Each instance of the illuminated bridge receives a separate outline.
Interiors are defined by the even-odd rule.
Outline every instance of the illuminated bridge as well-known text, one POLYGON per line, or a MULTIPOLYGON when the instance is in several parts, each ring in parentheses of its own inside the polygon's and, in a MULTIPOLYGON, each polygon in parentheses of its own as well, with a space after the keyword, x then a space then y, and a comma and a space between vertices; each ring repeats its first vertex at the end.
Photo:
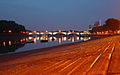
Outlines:
POLYGON ((29 32, 29 35, 79 35, 77 36, 82 35, 87 35, 85 34, 89 35, 91 33, 88 31, 79 31, 81 32, 77 31, 73 31, 75 30, 69 31, 64 31, 60 30, 56 31, 47 31, 47 30, 44 32, 45 31, 41 32, 37 31, 29 32))

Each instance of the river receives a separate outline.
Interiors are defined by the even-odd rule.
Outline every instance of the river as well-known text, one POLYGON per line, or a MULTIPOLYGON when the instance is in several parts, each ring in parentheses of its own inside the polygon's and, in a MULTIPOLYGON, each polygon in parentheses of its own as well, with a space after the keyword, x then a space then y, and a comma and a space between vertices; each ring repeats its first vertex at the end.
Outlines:
POLYGON ((41 37, 35 36, 34 37, 32 36, 28 37, 19 39, 9 40, 6 41, 0 40, 0 55, 7 54, 11 54, 21 52, 28 51, 36 49, 44 48, 56 46, 69 43, 79 42, 86 41, 92 39, 89 37, 85 37, 73 36, 69 36, 65 37, 67 36, 56 37, 52 37, 44 36, 41 37))

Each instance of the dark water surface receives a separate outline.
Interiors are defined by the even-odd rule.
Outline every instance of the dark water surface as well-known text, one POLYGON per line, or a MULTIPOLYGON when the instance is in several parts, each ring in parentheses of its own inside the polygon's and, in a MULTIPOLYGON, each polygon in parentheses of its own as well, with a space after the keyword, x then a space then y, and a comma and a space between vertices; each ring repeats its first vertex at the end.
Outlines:
POLYGON ((62 37, 64 36, 60 37, 51 37, 45 36, 39 37, 35 36, 33 37, 29 37, 17 39, 12 39, 0 40, 0 55, 6 54, 10 54, 15 53, 27 51, 35 49, 43 48, 55 46, 63 44, 72 43, 77 42, 90 40, 91 38, 90 37, 86 37, 72 36, 62 37))

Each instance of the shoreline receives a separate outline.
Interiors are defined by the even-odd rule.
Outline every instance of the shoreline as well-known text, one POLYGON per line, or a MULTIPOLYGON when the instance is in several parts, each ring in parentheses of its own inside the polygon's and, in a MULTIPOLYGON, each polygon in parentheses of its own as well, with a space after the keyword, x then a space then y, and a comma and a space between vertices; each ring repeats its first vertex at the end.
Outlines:
MULTIPOLYGON (((95 37, 93 35, 92 39, 85 41, 80 41, 72 43, 67 43, 54 46, 42 48, 34 49, 26 51, 19 52, 11 53, 7 53, 3 54, 5 53, 1 54, 0 55, 1 56, 11 55, 16 54, 22 53, 26 52, 24 53, 31 51, 35 52, 34 51, 36 52, 36 50, 43 51, 45 50, 43 49, 47 50, 46 49, 54 48, 55 47, 66 46, 75 44, 85 42, 91 41, 104 38, 111 37, 113 36, 102 36, 104 37, 99 36, 95 37)), ((116 36, 116 35, 115 34, 115 36, 116 36)))
POLYGON ((8 54, 10 53, 6 54, 8 53, 5 54, 1 54, 0 56, 12 55, 17 54, 24 54, 25 52, 25 54, 29 52, 30 54, 32 50, 32 52, 41 51, 39 52, 47 51, 49 49, 53 49, 57 47, 66 46, 78 44, 91 41, 105 38, 114 37, 112 36, 104 36, 106 37, 93 38, 89 40, 85 41, 81 41, 72 43, 67 43, 63 44, 50 47, 41 48, 35 49, 30 50, 21 52, 13 53, 8 54))
POLYGON ((27 51, 19 52, 18 53, 6 54, 0 55, 0 63, 1 61, 1 60, 10 61, 8 60, 10 59, 11 60, 12 59, 23 58, 27 56, 33 55, 38 53, 42 54, 46 53, 45 54, 55 51, 59 51, 60 50, 55 50, 53 49, 58 49, 64 47, 68 47, 81 44, 83 43, 84 45, 84 43, 89 42, 95 41, 101 39, 113 37, 115 36, 108 36, 110 37, 105 37, 94 39, 93 39, 86 41, 82 41, 73 43, 63 44, 55 46, 45 48, 35 49, 27 51), (8 59, 4 59, 7 58, 9 58, 9 59, 8 59))

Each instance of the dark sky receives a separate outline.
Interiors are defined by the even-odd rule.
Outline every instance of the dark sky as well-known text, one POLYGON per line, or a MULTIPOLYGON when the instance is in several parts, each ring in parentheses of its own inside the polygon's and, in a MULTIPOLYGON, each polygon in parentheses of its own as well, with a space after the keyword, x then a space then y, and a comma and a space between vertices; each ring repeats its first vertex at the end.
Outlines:
POLYGON ((24 25, 27 29, 34 30, 59 30, 57 29, 68 30, 72 29, 79 30, 83 30, 88 29, 88 25, 91 24, 92 24, 96 21, 100 19, 102 20, 102 25, 106 19, 109 18, 113 18, 120 19, 120 0, 0 0, 0 19, 3 20, 13 20, 20 24, 24 25))

